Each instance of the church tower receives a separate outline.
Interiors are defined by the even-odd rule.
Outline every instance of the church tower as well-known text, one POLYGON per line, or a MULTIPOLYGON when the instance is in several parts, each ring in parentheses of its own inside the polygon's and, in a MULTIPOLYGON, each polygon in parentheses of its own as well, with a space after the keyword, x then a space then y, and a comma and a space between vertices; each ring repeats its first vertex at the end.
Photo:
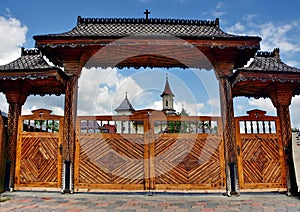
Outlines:
POLYGON ((166 80, 165 87, 163 92, 160 96, 162 97, 163 109, 166 115, 174 115, 175 113, 175 111, 173 105, 173 99, 175 96, 171 90, 170 87, 168 80, 168 74, 166 74, 166 80))
POLYGON ((127 97, 127 93, 126 91, 125 98, 121 103, 115 110, 117 113, 117 115, 132 115, 132 114, 135 110, 131 104, 127 97))

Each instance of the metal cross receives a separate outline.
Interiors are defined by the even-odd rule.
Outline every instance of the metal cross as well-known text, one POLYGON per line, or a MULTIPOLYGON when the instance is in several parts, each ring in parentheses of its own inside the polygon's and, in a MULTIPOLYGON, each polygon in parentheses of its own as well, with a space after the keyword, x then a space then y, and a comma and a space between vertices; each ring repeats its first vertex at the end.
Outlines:
POLYGON ((147 9, 146 10, 144 13, 146 16, 146 20, 150 19, 149 18, 150 11, 147 9))

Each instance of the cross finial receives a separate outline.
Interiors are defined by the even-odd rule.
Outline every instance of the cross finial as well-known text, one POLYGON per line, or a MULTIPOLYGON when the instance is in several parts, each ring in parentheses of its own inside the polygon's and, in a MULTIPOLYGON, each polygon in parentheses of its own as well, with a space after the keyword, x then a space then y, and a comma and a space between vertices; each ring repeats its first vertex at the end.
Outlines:
POLYGON ((149 18, 149 14, 151 14, 149 10, 147 8, 146 11, 143 13, 147 16, 146 17, 147 22, 149 18))

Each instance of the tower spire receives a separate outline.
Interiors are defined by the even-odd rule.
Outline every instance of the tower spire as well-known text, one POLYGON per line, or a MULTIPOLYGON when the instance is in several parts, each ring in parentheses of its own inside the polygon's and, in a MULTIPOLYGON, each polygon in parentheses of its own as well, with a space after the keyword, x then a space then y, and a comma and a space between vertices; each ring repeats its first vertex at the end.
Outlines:
POLYGON ((172 97, 176 97, 175 96, 171 90, 168 79, 168 73, 166 73, 166 80, 165 87, 163 93, 159 96, 163 97, 165 95, 171 95, 172 97))
POLYGON ((175 113, 175 111, 173 107, 173 101, 174 96, 175 96, 171 90, 168 79, 168 73, 166 73, 166 78, 165 87, 163 92, 160 96, 162 97, 163 108, 163 112, 164 110, 166 114, 170 115, 175 113))

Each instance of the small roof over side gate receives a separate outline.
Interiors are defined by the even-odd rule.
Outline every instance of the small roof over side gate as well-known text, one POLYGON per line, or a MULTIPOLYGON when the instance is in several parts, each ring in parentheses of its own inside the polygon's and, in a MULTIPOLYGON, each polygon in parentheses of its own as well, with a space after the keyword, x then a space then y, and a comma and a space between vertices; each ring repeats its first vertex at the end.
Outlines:
POLYGON ((21 57, 12 62, 5 65, 0 65, 0 91, 7 95, 8 102, 24 104, 25 101, 28 95, 41 95, 43 96, 49 94, 60 95, 65 93, 65 89, 66 83, 69 77, 59 68, 55 66, 52 66, 47 63, 38 49, 31 49, 29 50, 22 48, 21 57))
MULTIPOLYGON (((263 98, 270 97, 275 90, 281 89, 285 89, 291 91, 292 96, 299 95, 300 91, 300 69, 289 66, 281 61, 278 47, 272 52, 257 52, 253 60, 248 67, 239 68, 231 77, 233 96, 242 96, 258 98, 263 97, 263 98)), ((284 94, 288 96, 287 92, 284 94)))

